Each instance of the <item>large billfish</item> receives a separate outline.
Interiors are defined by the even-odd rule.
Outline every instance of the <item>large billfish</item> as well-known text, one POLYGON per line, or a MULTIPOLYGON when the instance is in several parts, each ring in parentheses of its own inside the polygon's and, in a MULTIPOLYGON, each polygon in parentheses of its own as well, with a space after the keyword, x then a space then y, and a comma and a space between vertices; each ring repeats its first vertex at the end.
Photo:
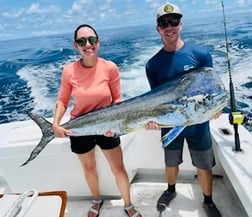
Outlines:
MULTIPOLYGON (((144 126, 150 120, 156 121, 161 127, 170 127, 185 126, 201 123, 211 119, 215 114, 219 112, 227 105, 228 99, 228 94, 217 72, 212 68, 205 67, 190 71, 182 76, 166 83, 150 91, 135 97, 107 107, 90 112, 62 124, 63 127, 72 131, 71 136, 102 134, 108 129, 113 129, 118 136, 140 128, 144 126)), ((33 113, 27 114, 38 124, 42 131, 43 136, 39 143, 33 150, 29 158, 22 166, 26 164, 37 157, 37 156, 50 141, 55 138, 52 128, 52 124, 45 119, 33 113)))

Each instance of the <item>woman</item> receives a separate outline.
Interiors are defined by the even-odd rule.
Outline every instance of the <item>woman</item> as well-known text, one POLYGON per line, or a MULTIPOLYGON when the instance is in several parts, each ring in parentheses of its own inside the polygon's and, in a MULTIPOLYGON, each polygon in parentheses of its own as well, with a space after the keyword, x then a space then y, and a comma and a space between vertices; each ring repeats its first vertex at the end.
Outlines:
MULTIPOLYGON (((120 79, 119 70, 115 63, 106 60, 99 57, 98 54, 100 43, 97 33, 93 27, 89 25, 84 24, 77 27, 74 34, 74 46, 81 56, 81 59, 69 64, 64 67, 62 75, 60 89, 56 105, 53 124, 53 129, 56 137, 66 137, 66 135, 71 135, 71 131, 60 126, 60 122, 66 110, 72 95, 74 101, 74 105, 70 115, 71 119, 75 118, 83 114, 121 101, 120 79)), ((80 136, 78 137, 70 136, 71 148, 72 152, 76 153, 82 165, 87 183, 91 192, 93 198, 91 207, 88 212, 88 217, 95 217, 99 216, 100 210, 103 204, 103 201, 100 196, 97 169, 96 171, 95 148, 96 144, 100 147, 107 160, 114 175, 120 192, 124 201, 124 209, 129 217, 139 217, 143 216, 131 205, 129 181, 123 161, 122 151, 120 145, 120 138, 114 136, 114 132, 108 129, 103 135, 87 136, 80 136)))

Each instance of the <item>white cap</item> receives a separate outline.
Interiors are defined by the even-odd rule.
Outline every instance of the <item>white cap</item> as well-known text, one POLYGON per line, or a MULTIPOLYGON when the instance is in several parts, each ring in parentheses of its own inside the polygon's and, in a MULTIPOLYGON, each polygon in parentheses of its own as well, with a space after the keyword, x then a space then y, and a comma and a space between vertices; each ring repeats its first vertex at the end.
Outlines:
POLYGON ((174 14, 178 16, 180 19, 183 15, 180 10, 180 8, 176 5, 171 3, 167 3, 163 5, 158 8, 157 13, 157 19, 158 19, 162 16, 169 14, 174 14))

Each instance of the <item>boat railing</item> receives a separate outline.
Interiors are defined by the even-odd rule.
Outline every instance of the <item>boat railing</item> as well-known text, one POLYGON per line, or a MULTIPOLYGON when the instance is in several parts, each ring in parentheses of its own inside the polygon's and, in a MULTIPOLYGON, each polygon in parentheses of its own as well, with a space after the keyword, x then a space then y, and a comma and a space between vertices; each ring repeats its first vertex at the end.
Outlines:
POLYGON ((33 190, 29 190, 22 194, 18 196, 18 197, 14 202, 10 208, 4 216, 5 217, 21 217, 25 216, 26 213, 29 209, 38 196, 38 191, 31 189, 33 190), (29 197, 29 199, 28 203, 23 203, 28 199, 29 197))

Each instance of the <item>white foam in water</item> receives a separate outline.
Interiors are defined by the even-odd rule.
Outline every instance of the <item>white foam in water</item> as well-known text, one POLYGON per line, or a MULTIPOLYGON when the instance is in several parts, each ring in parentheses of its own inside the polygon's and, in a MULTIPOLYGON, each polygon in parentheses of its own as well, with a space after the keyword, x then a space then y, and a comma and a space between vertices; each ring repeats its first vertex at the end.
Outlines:
MULTIPOLYGON (((248 110, 248 112, 252 112, 250 110, 252 106, 252 100, 248 98, 247 97, 252 95, 251 90, 247 88, 242 86, 248 82, 251 82, 252 78, 252 62, 251 49, 238 49, 234 47, 230 50, 229 55, 229 59, 231 67, 231 76, 234 89, 235 93, 235 99, 248 105, 250 107, 246 108, 243 108, 243 110, 248 110)), ((220 74, 221 78, 223 81, 227 90, 229 90, 230 79, 229 76, 228 65, 224 66, 226 71, 225 72, 220 74)), ((217 65, 217 69, 223 68, 223 66, 221 67, 217 65)), ((226 58, 222 60, 226 62, 228 62, 226 58)))
POLYGON ((136 61, 130 64, 129 65, 126 59, 120 68, 121 72, 121 79, 122 91, 124 98, 124 99, 134 97, 144 93, 150 90, 150 88, 146 75, 145 69, 145 65, 150 58, 161 48, 161 45, 159 46, 156 45, 148 46, 145 45, 146 41, 141 43, 140 42, 134 45, 138 47, 139 53, 136 53, 136 61))
MULTIPOLYGON (((31 88, 31 97, 33 97, 34 101, 34 111, 53 109, 53 107, 55 104, 55 96, 51 96, 50 90, 48 86, 48 83, 54 83, 55 81, 53 74, 57 71, 60 70, 53 64, 47 64, 49 65, 31 66, 26 66, 19 70, 17 73, 21 78, 27 82, 27 86, 31 88)), ((57 86, 59 85, 55 83, 56 87, 57 86)))
POLYGON ((40 64, 39 66, 29 65, 24 67, 17 72, 21 79, 25 80, 27 82, 27 86, 31 89, 31 97, 33 97, 34 103, 33 112, 44 111, 53 111, 56 102, 57 94, 59 89, 60 79, 62 71, 62 67, 66 64, 76 59, 76 56, 69 56, 69 60, 65 62, 60 62, 45 64, 40 64), (56 93, 52 93, 51 88, 55 88, 56 93))

